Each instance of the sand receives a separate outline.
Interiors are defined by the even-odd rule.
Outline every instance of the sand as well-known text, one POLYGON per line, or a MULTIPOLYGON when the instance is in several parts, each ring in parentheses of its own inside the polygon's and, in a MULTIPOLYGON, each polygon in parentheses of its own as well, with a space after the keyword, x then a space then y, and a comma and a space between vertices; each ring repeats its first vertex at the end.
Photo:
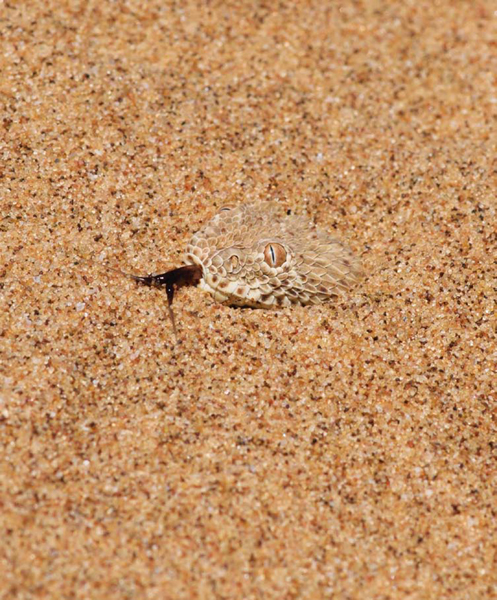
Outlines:
POLYGON ((4 599, 295 599, 476 599, 497 597, 497 343, 496 326, 497 270, 497 3, 490 1, 314 2, 4 2, 0 4, 0 391, 0 598, 4 599), (267 311, 221 307, 199 288, 179 290, 175 304, 180 341, 175 345, 162 291, 144 288, 108 269, 107 265, 142 274, 178 266, 189 237, 224 204, 268 198, 343 238, 363 259, 367 273, 363 283, 334 305, 267 311))

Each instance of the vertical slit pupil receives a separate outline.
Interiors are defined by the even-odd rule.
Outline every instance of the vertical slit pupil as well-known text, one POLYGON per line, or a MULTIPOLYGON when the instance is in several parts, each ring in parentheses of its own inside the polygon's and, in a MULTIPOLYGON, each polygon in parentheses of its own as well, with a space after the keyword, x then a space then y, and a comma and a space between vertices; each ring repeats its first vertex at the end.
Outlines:
POLYGON ((285 261, 287 257, 287 253, 284 247, 277 243, 270 243, 265 246, 264 253, 264 259, 266 263, 270 266, 274 268, 280 267, 285 261))
POLYGON ((276 264, 276 254, 273 246, 271 245, 270 246, 271 259, 272 261, 274 267, 276 264))

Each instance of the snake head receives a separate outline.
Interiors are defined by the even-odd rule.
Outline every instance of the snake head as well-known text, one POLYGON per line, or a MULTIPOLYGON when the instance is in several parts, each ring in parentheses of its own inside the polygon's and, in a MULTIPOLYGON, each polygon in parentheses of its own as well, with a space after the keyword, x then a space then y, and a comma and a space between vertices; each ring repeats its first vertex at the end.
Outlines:
POLYGON ((274 205, 270 203, 243 204, 233 208, 224 207, 198 232, 194 235, 187 247, 186 262, 198 266, 203 270, 199 286, 210 292, 216 300, 231 305, 267 308, 297 304, 318 304, 331 300, 358 280, 360 273, 360 264, 350 251, 337 239, 319 230, 300 217, 279 215, 274 205))

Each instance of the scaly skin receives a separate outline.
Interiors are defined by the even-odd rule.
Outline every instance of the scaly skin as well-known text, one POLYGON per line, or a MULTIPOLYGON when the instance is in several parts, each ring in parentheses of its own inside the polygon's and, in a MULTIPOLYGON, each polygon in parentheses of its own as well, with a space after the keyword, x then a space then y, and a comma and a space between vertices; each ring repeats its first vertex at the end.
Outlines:
POLYGON ((235 207, 222 209, 199 231, 193 236, 187 247, 186 263, 199 265, 202 269, 200 287, 210 292, 217 301, 230 305, 269 308, 280 306, 319 304, 331 301, 358 281, 361 276, 361 266, 359 261, 338 239, 316 228, 300 217, 279 215, 274 204, 266 202, 257 204, 242 204, 235 207))

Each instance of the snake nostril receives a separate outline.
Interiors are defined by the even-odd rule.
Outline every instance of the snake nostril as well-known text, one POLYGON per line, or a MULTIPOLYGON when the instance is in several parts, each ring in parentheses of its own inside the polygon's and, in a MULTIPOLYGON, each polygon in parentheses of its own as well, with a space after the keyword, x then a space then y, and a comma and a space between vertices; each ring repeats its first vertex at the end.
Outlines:
POLYGON ((232 255, 228 260, 229 269, 232 271, 233 271, 238 268, 239 264, 239 260, 238 256, 234 255, 232 255))

